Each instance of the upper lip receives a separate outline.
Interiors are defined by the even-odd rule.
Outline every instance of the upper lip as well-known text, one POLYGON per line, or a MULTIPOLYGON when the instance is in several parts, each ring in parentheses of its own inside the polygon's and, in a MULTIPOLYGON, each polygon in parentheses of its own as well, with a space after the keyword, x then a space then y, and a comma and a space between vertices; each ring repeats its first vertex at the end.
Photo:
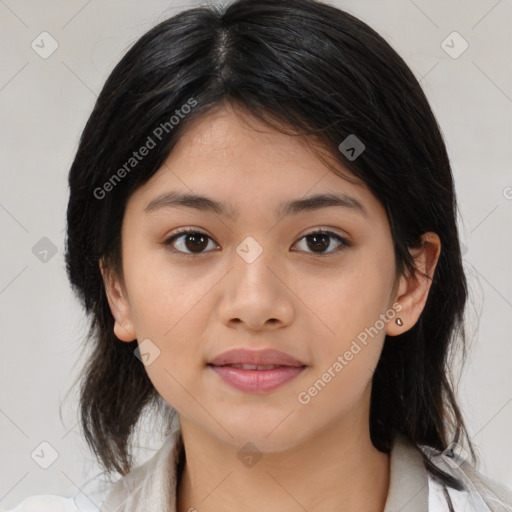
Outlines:
POLYGON ((223 353, 211 360, 208 364, 216 366, 235 364, 268 365, 291 366, 297 367, 306 366, 304 363, 285 353, 274 349, 255 350, 245 349, 233 349, 223 353))

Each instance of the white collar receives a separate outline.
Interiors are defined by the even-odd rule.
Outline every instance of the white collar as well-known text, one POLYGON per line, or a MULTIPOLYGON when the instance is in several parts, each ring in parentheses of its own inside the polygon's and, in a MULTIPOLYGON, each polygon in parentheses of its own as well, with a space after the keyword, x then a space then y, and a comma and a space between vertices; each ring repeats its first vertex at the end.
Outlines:
MULTIPOLYGON (((179 426, 172 430, 159 449, 149 460, 118 480, 105 494, 106 498, 101 508, 101 512, 136 512, 157 511, 176 512, 178 465, 183 454, 183 441, 179 426)), ((428 473, 424 464, 422 454, 402 437, 398 436, 395 440, 390 455, 390 484, 384 512, 427 512, 448 510, 445 499, 443 485, 428 473)), ((427 455, 438 467, 463 481, 469 490, 465 491, 457 491, 447 488, 454 505, 455 511, 476 512, 512 511, 512 491, 487 479, 486 484, 499 486, 486 488, 492 493, 479 494, 472 486, 472 482, 483 482, 483 476, 472 469, 454 470, 442 463, 441 455, 430 449, 426 449, 427 455), (490 499, 493 504, 491 509, 488 505, 490 499)), ((480 492, 485 487, 478 487, 480 492)))

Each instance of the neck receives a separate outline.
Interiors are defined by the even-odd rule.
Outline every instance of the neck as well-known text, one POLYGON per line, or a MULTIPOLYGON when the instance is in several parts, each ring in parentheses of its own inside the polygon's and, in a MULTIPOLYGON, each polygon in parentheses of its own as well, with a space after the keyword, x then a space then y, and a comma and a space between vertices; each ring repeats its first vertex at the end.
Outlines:
POLYGON ((363 509, 367 512, 380 512, 384 509, 389 487, 389 455, 379 451, 372 445, 367 422, 358 426, 367 428, 343 428, 338 422, 335 427, 329 427, 304 443, 283 452, 258 454, 262 457, 254 463, 243 464, 239 457, 239 448, 223 443, 195 425, 182 420, 182 433, 186 458, 177 486, 177 512, 187 512, 191 510, 210 512, 221 510, 235 510, 279 512, 290 510, 306 510, 310 512, 333 510, 344 512, 363 509))

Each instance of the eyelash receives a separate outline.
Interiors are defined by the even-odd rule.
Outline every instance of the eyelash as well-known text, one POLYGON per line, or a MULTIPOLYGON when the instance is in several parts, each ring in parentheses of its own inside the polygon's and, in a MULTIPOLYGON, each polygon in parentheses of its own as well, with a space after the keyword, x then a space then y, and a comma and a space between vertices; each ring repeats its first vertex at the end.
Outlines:
MULTIPOLYGON (((161 243, 164 245, 164 246, 172 248, 170 250, 186 257, 192 257, 207 253, 211 251, 205 251, 196 253, 179 251, 173 248, 172 247, 173 242, 179 238, 191 233, 202 235, 212 240, 214 240, 204 232, 196 228, 181 228, 161 243)), ((329 256, 342 250, 346 247, 350 247, 351 245, 346 238, 343 237, 332 231, 321 229, 307 233, 300 238, 299 241, 309 236, 316 235, 326 235, 339 241, 340 245, 333 250, 323 253, 319 253, 304 251, 308 254, 323 257, 329 256)))

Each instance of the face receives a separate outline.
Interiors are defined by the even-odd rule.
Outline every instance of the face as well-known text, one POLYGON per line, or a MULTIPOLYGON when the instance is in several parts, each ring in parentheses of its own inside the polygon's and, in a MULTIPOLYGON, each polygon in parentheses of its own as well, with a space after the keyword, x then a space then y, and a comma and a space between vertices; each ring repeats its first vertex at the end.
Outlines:
MULTIPOLYGON (((408 301, 405 281, 395 288, 395 260, 391 233, 385 209, 362 183, 354 184, 336 175, 321 162, 304 140, 276 132, 230 107, 224 107, 196 121, 178 143, 161 169, 129 198, 122 227, 123 286, 117 280, 106 282, 119 340, 137 340, 142 353, 147 353, 145 370, 160 395, 179 412, 181 420, 226 443, 239 446, 250 440, 263 452, 285 450, 314 437, 333 425, 347 426, 368 416, 372 374, 378 361, 386 333, 394 335, 404 331, 393 321, 408 301), (230 349, 276 349, 300 361, 304 367, 287 372, 294 377, 274 388, 241 389, 227 382, 208 362, 230 349), (172 203, 170 193, 206 196, 211 202, 172 203), (345 200, 298 203, 286 211, 283 205, 324 194, 345 200), (186 227, 194 234, 177 233, 186 227), (213 209, 213 202, 223 206, 213 209)), ((237 374, 252 371, 261 375, 265 370, 238 370, 237 374)))

